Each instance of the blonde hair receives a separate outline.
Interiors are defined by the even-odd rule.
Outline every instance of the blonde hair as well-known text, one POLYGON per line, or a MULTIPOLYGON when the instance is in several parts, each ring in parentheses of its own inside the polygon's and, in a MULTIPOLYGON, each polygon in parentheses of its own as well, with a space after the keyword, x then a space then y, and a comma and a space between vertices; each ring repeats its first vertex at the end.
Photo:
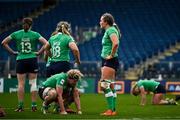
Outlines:
POLYGON ((57 25, 56 30, 57 32, 61 32, 65 34, 70 35, 71 28, 69 23, 65 21, 60 21, 57 25))
POLYGON ((79 70, 75 69, 72 69, 67 72, 68 76, 68 78, 77 80, 82 79, 80 78, 84 76, 83 75, 79 70))

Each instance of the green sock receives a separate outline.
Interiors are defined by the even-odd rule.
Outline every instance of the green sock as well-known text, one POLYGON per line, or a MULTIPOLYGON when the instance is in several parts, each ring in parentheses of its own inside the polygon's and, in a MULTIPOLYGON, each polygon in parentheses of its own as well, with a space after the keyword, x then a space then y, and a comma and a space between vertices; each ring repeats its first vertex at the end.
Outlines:
POLYGON ((105 92, 105 96, 108 104, 108 109, 113 110, 113 94, 111 89, 109 88, 104 91, 105 92))
POLYGON ((36 107, 37 106, 36 102, 32 102, 31 107, 36 107))
POLYGON ((113 111, 116 111, 116 104, 117 94, 115 89, 112 90, 113 94, 113 111))
POLYGON ((23 101, 19 101, 18 104, 18 108, 23 108, 24 104, 23 101))

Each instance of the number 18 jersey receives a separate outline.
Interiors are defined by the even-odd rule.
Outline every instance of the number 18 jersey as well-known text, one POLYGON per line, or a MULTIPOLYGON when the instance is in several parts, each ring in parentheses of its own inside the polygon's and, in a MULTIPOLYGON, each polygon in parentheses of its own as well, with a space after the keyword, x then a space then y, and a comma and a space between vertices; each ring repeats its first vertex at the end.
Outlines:
POLYGON ((49 39, 49 43, 51 47, 51 51, 52 55, 50 62, 65 61, 69 61, 70 59, 69 53, 70 51, 69 44, 70 42, 74 42, 73 38, 71 36, 61 33, 59 33, 53 36, 49 39))
POLYGON ((26 59, 30 58, 34 58, 37 57, 34 52, 38 51, 37 50, 37 45, 38 41, 41 36, 39 33, 35 32, 30 30, 26 32, 24 30, 20 30, 15 32, 14 32, 10 35, 11 39, 11 40, 15 40, 16 44, 16 46, 18 53, 16 60, 26 59))

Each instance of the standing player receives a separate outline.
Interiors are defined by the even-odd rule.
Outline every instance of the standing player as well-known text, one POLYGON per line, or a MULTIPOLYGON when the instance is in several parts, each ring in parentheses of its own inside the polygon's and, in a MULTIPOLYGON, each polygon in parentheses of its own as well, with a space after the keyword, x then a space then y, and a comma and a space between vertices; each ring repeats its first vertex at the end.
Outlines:
POLYGON ((139 80, 135 85, 132 90, 132 94, 136 96, 140 94, 141 96, 141 100, 140 105, 144 106, 146 103, 146 93, 151 92, 153 92, 152 104, 157 105, 165 105, 170 104, 174 105, 178 104, 173 100, 174 99, 168 100, 163 99, 163 94, 167 93, 166 92, 165 87, 160 84, 160 83, 156 81, 151 79, 152 80, 147 80, 147 79, 145 80, 139 80))
POLYGON ((67 114, 66 109, 66 105, 65 107, 66 102, 69 102, 69 100, 67 100, 73 96, 73 100, 75 103, 77 109, 77 113, 80 114, 82 114, 81 109, 79 94, 77 87, 77 83, 82 76, 83 76, 81 72, 80 71, 75 69, 71 69, 66 73, 61 73, 54 75, 50 77, 44 82, 42 83, 42 87, 39 88, 39 95, 43 101, 43 113, 46 114, 48 110, 48 105, 52 103, 57 101, 60 107, 60 114, 67 114), (70 96, 68 95, 72 95, 70 96))
POLYGON ((70 58, 69 54, 71 49, 73 53, 75 58, 75 62, 78 64, 80 64, 80 55, 79 50, 74 40, 70 34, 70 25, 69 23, 65 21, 62 21, 57 24, 56 32, 51 37, 45 47, 46 51, 50 58, 48 62, 50 62, 50 64, 47 69, 47 77, 49 77, 55 74, 63 72, 68 72, 66 71, 70 70, 71 66, 69 60, 70 62, 70 58))
POLYGON ((118 57, 118 53, 117 55, 118 49, 120 36, 120 32, 118 27, 115 23, 114 19, 112 15, 108 13, 106 13, 102 15, 100 21, 100 27, 105 30, 104 37, 103 35, 102 42, 102 50, 101 54, 102 60, 101 74, 101 78, 100 82, 101 88, 104 92, 107 100, 108 106, 108 110, 101 114, 102 115, 106 115, 110 116, 112 115, 116 115, 116 111, 115 109, 116 103, 116 99, 117 95, 115 90, 113 81, 115 80, 115 74, 118 68, 119 64, 118 57))
POLYGON ((40 42, 44 45, 47 43, 46 39, 45 39, 38 33, 31 30, 32 25, 33 21, 31 18, 24 18, 23 21, 23 29, 12 33, 12 34, 7 37, 2 41, 2 45, 12 54, 17 56, 16 61, 17 59, 16 68, 18 83, 18 108, 14 111, 21 112, 25 109, 23 109, 24 99, 24 90, 26 75, 26 73, 28 73, 29 83, 31 86, 30 90, 32 95, 31 97, 32 101, 32 111, 36 111, 37 109, 36 110, 37 87, 36 83, 37 79, 38 66, 37 57, 39 55, 43 52, 43 46, 37 53, 36 51, 37 47, 37 43, 40 42), (17 52, 11 49, 8 44, 8 43, 13 40, 16 42, 17 52))

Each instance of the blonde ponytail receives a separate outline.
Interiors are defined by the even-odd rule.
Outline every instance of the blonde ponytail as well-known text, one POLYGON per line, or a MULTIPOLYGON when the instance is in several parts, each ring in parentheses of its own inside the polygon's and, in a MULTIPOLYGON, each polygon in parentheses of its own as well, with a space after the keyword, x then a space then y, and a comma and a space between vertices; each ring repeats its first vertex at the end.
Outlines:
POLYGON ((69 35, 70 35, 69 31, 67 29, 69 28, 65 27, 64 23, 62 26, 62 33, 69 35))
POLYGON ((70 35, 70 29, 71 31, 70 24, 69 23, 65 21, 62 21, 58 23, 56 29, 57 32, 61 32, 65 34, 70 35))

